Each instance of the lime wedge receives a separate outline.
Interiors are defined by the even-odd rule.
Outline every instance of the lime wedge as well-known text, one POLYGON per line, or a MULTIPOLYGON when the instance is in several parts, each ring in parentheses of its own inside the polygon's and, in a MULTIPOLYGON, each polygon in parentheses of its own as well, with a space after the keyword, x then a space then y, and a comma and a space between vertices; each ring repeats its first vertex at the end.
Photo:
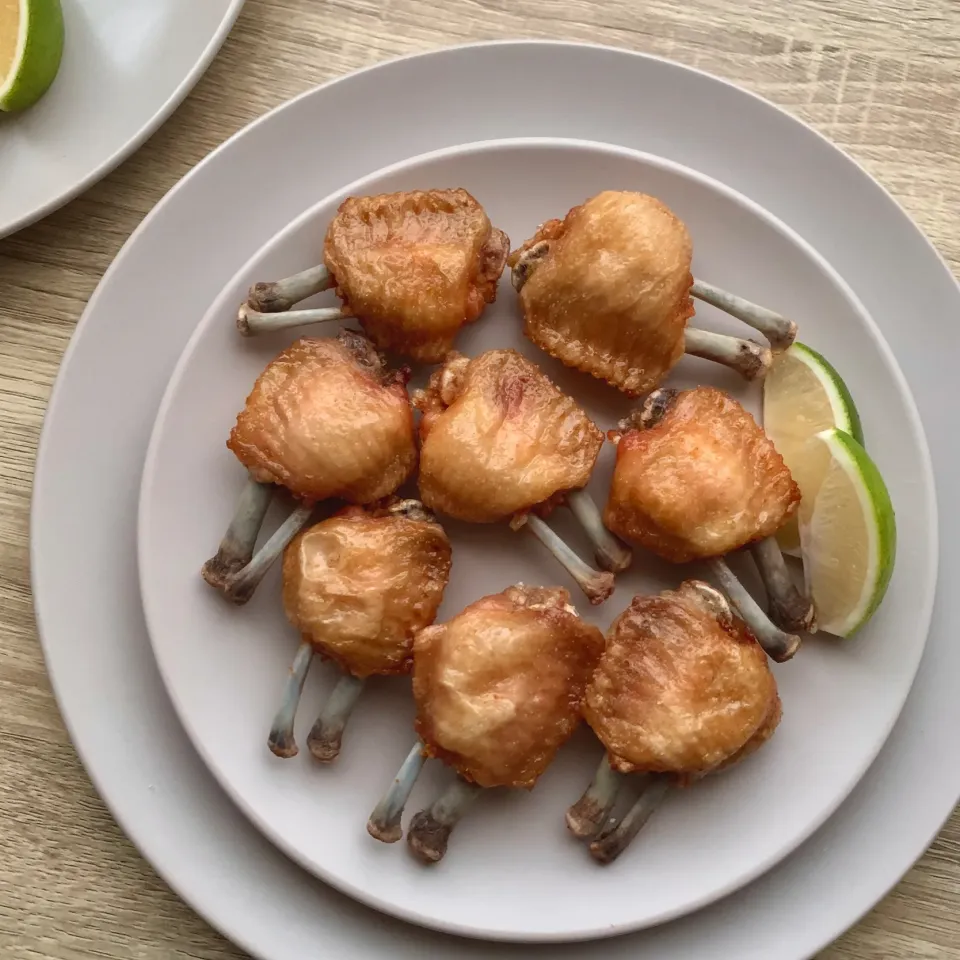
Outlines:
MULTIPOLYGON (((837 371, 819 353, 800 343, 794 343, 790 348, 776 357, 764 380, 763 423, 765 431, 784 460, 805 499, 815 498, 821 479, 819 459, 802 453, 811 437, 824 430, 835 428, 842 430, 862 444, 863 438, 859 417, 850 393, 837 371)), ((796 520, 792 519, 776 534, 782 550, 791 555, 800 556, 800 542, 796 520)))
POLYGON ((0 110, 7 112, 20 111, 34 104, 50 87, 59 69, 63 49, 64 29, 60 0, 0 0, 0 110))
POLYGON ((799 525, 806 586, 815 606, 819 629, 840 637, 849 637, 864 625, 881 603, 893 571, 896 548, 896 528, 894 512, 886 486, 877 468, 860 443, 842 430, 830 429, 817 434, 809 441, 804 454, 819 465, 822 475, 815 498, 804 497, 800 505, 799 525))

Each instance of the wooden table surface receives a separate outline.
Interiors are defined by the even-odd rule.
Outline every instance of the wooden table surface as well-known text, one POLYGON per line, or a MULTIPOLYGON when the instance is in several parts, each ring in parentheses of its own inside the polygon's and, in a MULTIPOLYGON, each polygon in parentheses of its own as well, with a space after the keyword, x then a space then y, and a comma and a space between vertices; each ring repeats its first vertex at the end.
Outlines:
MULTIPOLYGON (((269 108, 335 75, 400 54, 471 40, 528 37, 594 41, 664 55, 717 74, 766 96, 821 130, 865 165, 898 198, 957 270, 960 258, 960 1, 943 0, 459 0, 250 0, 210 70, 180 109, 136 155, 89 192, 44 221, 0 243, 0 809, 0 956, 7 958, 236 958, 241 953, 215 933, 167 888, 114 824, 84 773, 65 732, 45 674, 34 625, 28 570, 28 507, 38 433, 58 363, 85 303, 120 246, 147 212, 183 174, 219 143, 269 108)), ((830 960, 960 959, 960 817, 955 816, 938 841, 892 895, 823 955, 830 960)))

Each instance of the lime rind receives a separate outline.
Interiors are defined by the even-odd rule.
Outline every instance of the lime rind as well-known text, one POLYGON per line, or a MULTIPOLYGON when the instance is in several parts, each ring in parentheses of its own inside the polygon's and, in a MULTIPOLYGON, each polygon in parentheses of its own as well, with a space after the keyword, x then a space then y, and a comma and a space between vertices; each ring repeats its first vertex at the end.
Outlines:
MULTIPOLYGON (((869 549, 870 560, 864 581, 869 586, 858 604, 841 623, 820 623, 821 629, 843 638, 850 638, 867 623, 883 601, 891 579, 895 563, 897 538, 895 512, 885 483, 879 470, 862 445, 853 436, 839 429, 829 429, 817 434, 816 438, 827 445, 834 459, 843 464, 848 475, 860 478, 854 487, 861 504, 870 540, 869 549)), ((809 574, 809 564, 804 556, 805 573, 809 574)), ((805 539, 805 532, 801 526, 801 540, 805 539)), ((808 581, 807 590, 812 589, 808 581)))
POLYGON ((846 432, 860 444, 865 445, 860 417, 851 393, 840 375, 825 357, 807 345, 796 341, 790 349, 798 359, 802 360, 807 366, 822 373, 818 378, 823 384, 829 398, 834 417, 835 427, 846 432))
POLYGON ((863 481, 868 501, 865 506, 872 509, 873 529, 878 537, 876 557, 878 568, 875 572, 874 591, 861 617, 855 621, 846 636, 850 636, 870 619, 880 605, 884 598, 893 574, 896 555, 897 537, 895 512, 888 489, 878 468, 865 449, 854 437, 841 431, 835 431, 836 447, 844 449, 850 461, 858 470, 863 481))
POLYGON ((15 112, 31 107, 48 91, 59 71, 62 58, 64 38, 64 24, 60 0, 21 0, 21 18, 19 26, 18 43, 11 72, 0 88, 0 111, 15 112))

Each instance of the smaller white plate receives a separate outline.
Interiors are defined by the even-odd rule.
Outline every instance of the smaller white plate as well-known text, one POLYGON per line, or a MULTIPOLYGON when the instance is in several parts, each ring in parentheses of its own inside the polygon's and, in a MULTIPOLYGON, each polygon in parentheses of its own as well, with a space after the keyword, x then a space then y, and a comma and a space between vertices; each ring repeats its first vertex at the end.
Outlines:
MULTIPOLYGON (((288 854, 349 894, 390 913, 453 933, 515 940, 568 940, 611 935, 653 924, 698 908, 758 876, 808 837, 847 795, 880 749, 906 697, 925 642, 935 582, 935 510, 925 440, 905 383, 877 330, 841 279, 794 233, 742 196, 692 171, 657 158, 609 146, 557 140, 474 144, 411 160, 355 183, 303 215, 243 267, 202 321, 177 367, 158 415, 144 472, 139 519, 139 560, 144 607, 158 664, 183 724, 212 771, 252 821, 288 854), (804 340, 824 352, 840 367, 859 402, 871 450, 888 480, 901 525, 899 565, 881 613, 854 642, 810 641, 796 660, 776 670, 785 707, 784 721, 769 746, 729 772, 674 795, 630 851, 610 868, 600 869, 565 832, 562 813, 590 780, 600 749, 586 731, 567 748, 531 794, 486 796, 457 829, 445 862, 429 870, 414 862, 402 845, 386 848, 367 837, 364 821, 412 742, 410 697, 404 681, 382 681, 366 691, 346 733, 343 755, 332 768, 318 768, 307 755, 283 762, 269 755, 264 740, 297 639, 280 611, 277 569, 246 608, 232 608, 202 583, 197 572, 225 529, 244 474, 224 444, 232 422, 260 369, 292 336, 244 341, 234 330, 235 309, 252 282, 304 268, 318 257, 326 225, 344 195, 457 184, 470 188, 516 245, 544 221, 603 188, 640 188, 661 197, 686 220, 694 238, 698 275, 798 317, 804 340)), ((531 540, 498 528, 446 524, 454 544, 454 571, 440 618, 513 582, 566 583, 564 575, 531 540)), ((502 280, 497 305, 462 335, 458 346, 471 355, 494 346, 513 346, 535 359, 605 427, 624 413, 629 401, 599 383, 555 364, 523 340, 510 282, 502 280)), ((640 553, 609 603, 583 613, 605 627, 636 592, 660 589, 694 572, 658 564, 640 553)), ((671 382, 712 382, 734 392, 756 410, 759 391, 712 364, 685 359, 671 382)), ((333 678, 315 667, 301 706, 298 729, 301 742, 333 678)), ((422 807, 439 778, 430 774, 412 798, 411 811, 422 807)), ((737 330, 732 321, 702 307, 701 322, 713 328, 737 330)), ((610 459, 608 450, 593 484, 596 497, 604 499, 610 459)))
POLYGON ((53 86, 37 104, 22 113, 0 116, 0 237, 8 235, 58 208, 106 175, 134 151, 158 128, 192 89, 218 51, 243 5, 243 0, 166 0, 146 3, 111 0, 62 0, 66 34, 63 61, 53 86))

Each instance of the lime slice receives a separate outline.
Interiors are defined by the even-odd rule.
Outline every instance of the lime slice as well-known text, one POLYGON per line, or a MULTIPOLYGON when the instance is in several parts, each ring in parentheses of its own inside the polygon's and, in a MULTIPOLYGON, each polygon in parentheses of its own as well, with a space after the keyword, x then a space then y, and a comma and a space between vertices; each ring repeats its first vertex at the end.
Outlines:
MULTIPOLYGON (((863 439, 859 416, 849 391, 837 372, 824 357, 802 343, 794 343, 790 348, 776 357, 764 380, 763 423, 765 431, 784 460, 805 499, 815 498, 821 479, 819 459, 802 453, 811 437, 824 430, 835 428, 842 430, 862 444, 863 439)), ((796 520, 791 520, 776 534, 782 550, 791 555, 800 556, 800 542, 796 520)))
POLYGON ((22 110, 34 104, 50 87, 59 69, 63 48, 64 28, 60 0, 0 0, 0 111, 11 112, 22 110))
POLYGON ((841 637, 849 637, 865 624, 883 599, 893 570, 896 548, 895 516, 886 486, 877 468, 860 443, 844 431, 832 429, 817 434, 808 443, 804 453, 820 465, 822 476, 815 499, 804 497, 800 505, 799 522, 805 580, 816 610, 819 629, 841 637))

